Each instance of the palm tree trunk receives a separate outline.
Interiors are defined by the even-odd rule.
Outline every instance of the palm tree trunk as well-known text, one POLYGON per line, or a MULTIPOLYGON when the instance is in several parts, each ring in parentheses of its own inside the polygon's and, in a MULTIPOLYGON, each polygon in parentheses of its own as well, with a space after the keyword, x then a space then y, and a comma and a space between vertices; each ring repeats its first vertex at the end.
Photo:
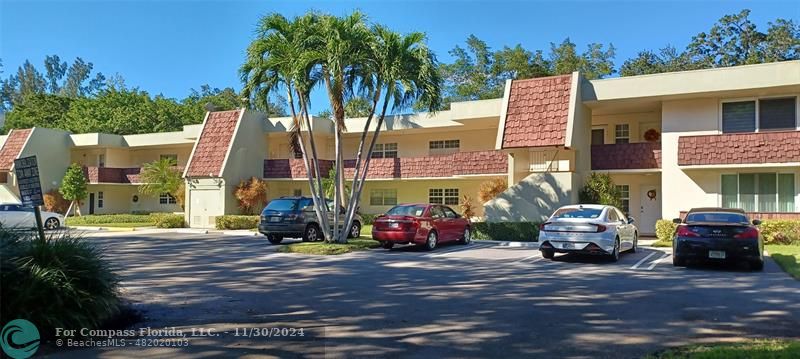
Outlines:
POLYGON ((325 195, 322 184, 322 174, 320 170, 318 156, 311 122, 308 111, 307 102, 302 95, 298 94, 299 100, 301 103, 301 115, 303 118, 310 135, 309 141, 312 152, 312 157, 314 172, 316 176, 316 187, 314 186, 314 182, 310 180, 309 182, 313 197, 319 199, 322 215, 319 219, 323 227, 322 231, 326 240, 329 241, 333 238, 329 229, 328 210, 325 195))
MULTIPOLYGON (((291 88, 287 85, 288 101, 290 103, 290 107, 293 120, 295 122, 295 126, 298 132, 298 144, 302 155, 302 159, 307 176, 307 179, 310 186, 315 213, 319 222, 323 224, 323 227, 327 222, 327 213, 323 210, 324 206, 324 201, 320 201, 314 188, 314 183, 312 174, 310 168, 300 125, 298 120, 293 101, 291 88)), ((313 133, 308 133, 312 138, 312 144, 313 142, 313 133)))

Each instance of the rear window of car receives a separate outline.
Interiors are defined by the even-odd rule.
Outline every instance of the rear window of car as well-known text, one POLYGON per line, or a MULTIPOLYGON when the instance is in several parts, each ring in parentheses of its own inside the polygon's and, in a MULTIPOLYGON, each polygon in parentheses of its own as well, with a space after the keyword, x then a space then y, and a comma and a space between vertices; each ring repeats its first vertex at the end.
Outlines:
POLYGON ((745 215, 736 213, 714 212, 699 212, 695 213, 688 213, 686 220, 687 223, 696 222, 705 222, 728 223, 748 223, 747 217, 745 215))
POLYGON ((590 219, 597 218, 602 214, 602 209, 588 208, 561 208, 554 213, 553 218, 583 218, 590 219))
POLYGON ((388 215, 395 215, 416 216, 422 216, 425 210, 426 206, 416 205, 405 205, 403 206, 396 206, 392 208, 385 213, 388 215))
POLYGON ((276 199, 269 202, 265 209, 279 211, 290 211, 298 209, 298 200, 294 199, 276 199))

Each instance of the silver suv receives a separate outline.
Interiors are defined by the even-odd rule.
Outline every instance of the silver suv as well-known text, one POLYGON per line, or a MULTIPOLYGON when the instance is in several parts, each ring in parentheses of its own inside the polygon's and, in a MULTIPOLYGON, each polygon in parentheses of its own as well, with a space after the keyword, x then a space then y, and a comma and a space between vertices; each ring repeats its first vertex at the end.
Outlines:
MULTIPOLYGON (((266 235, 270 243, 278 244, 285 238, 300 238, 304 241, 316 241, 325 239, 312 204, 313 200, 309 197, 282 197, 270 201, 261 213, 258 229, 260 233, 266 235)), ((359 238, 363 220, 357 213, 348 233, 348 238, 359 238)), ((327 200, 329 222, 333 223, 333 201, 327 200)), ((344 208, 340 208, 340 212, 344 213, 344 208)), ((339 220, 343 223, 343 214, 339 220)))

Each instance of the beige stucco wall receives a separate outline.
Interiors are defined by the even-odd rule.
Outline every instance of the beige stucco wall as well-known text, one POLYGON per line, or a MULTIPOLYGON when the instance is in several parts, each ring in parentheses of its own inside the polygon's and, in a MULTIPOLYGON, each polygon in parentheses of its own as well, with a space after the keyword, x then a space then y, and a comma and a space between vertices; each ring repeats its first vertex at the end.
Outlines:
MULTIPOLYGON (((89 184, 87 192, 95 194, 95 199, 94 214, 140 213, 163 212, 181 212, 183 211, 179 205, 175 204, 161 204, 158 197, 149 196, 139 193, 139 186, 122 184, 89 184), (104 201, 102 209, 98 206, 99 196, 99 192, 103 192, 104 201), (133 195, 138 196, 138 202, 133 202, 133 195)), ((89 196, 81 205, 81 210, 83 214, 89 214, 89 196)))
POLYGON ((159 160, 161 155, 178 155, 178 166, 185 166, 188 161, 192 148, 191 145, 184 144, 182 145, 160 146, 153 148, 87 148, 73 149, 71 155, 71 162, 78 163, 85 166, 98 166, 98 157, 101 153, 105 155, 106 167, 122 168, 141 167, 146 163, 159 160))
MULTIPOLYGON (((661 112, 634 112, 629 113, 598 115, 592 115, 592 129, 604 128, 604 144, 615 144, 615 133, 616 125, 621 124, 629 124, 630 143, 644 142, 643 133, 651 128, 661 131, 661 112)), ((592 142, 590 136, 588 143, 592 142)))
POLYGON ((209 228, 214 228, 216 216, 226 214, 225 209, 226 195, 225 191, 226 185, 224 180, 219 178, 200 178, 189 180, 186 187, 186 205, 185 218, 190 227, 209 228))
MULTIPOLYGON (((642 217, 642 206, 644 201, 650 201, 650 199, 642 195, 642 188, 645 186, 655 186, 657 190, 656 197, 654 200, 661 201, 662 205, 665 197, 663 190, 661 190, 661 175, 658 173, 632 174, 618 173, 612 173, 611 177, 616 185, 629 185, 629 212, 627 215, 634 218, 641 234, 645 234, 650 235, 655 233, 655 228, 652 226, 645 226, 642 217)), ((654 218, 659 219, 664 217, 661 213, 661 208, 658 208, 654 218)))
POLYGON ((486 220, 491 222, 514 221, 540 221, 546 219, 558 208, 562 206, 575 203, 577 199, 577 193, 573 188, 575 174, 570 172, 550 172, 546 173, 535 173, 528 176, 518 183, 510 185, 509 189, 484 205, 486 220))
MULTIPOLYGON (((71 143, 67 132, 63 131, 37 127, 33 129, 27 142, 19 155, 20 158, 35 155, 38 162, 41 186, 44 193, 52 189, 58 189, 70 163, 70 155, 69 150, 71 143)), ((14 179, 14 186, 16 186, 16 180, 14 179)))
MULTIPOLYGON (((389 131, 380 133, 376 143, 398 143, 398 157, 414 157, 427 156, 431 155, 428 142, 436 140, 460 140, 458 151, 462 152, 492 150, 494 149, 495 136, 497 128, 485 129, 464 130, 454 129, 444 132, 440 131, 420 130, 405 130, 400 133, 389 131)), ((360 140, 360 136, 347 135, 343 143, 345 158, 355 158, 360 140)))
POLYGON ((264 140, 263 129, 265 116, 257 112, 251 111, 245 111, 234 133, 228 156, 224 164, 222 175, 225 183, 223 195, 225 199, 223 208, 226 214, 239 214, 238 202, 235 198, 233 192, 240 181, 249 179, 252 177, 263 178, 263 161, 267 152, 267 144, 264 140))

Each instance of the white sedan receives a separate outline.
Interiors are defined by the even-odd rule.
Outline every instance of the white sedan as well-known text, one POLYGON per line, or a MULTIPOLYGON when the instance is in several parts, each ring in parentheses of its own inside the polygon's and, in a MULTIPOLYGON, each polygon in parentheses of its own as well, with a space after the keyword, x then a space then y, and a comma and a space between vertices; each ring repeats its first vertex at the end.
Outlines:
MULTIPOLYGON (((33 207, 24 206, 19 204, 8 203, 6 204, 0 204, 0 225, 6 228, 36 228, 36 223, 35 216, 33 207)), ((64 223, 64 219, 63 215, 53 212, 41 211, 43 225, 46 230, 53 230, 58 228, 64 223)))
POLYGON ((540 227, 539 239, 542 256, 549 259, 554 257, 555 253, 580 253, 609 256, 612 261, 619 261, 620 252, 625 251, 636 252, 638 244, 638 231, 633 218, 626 218, 620 210, 613 206, 585 204, 587 205, 573 205, 561 207, 544 223, 540 227))

